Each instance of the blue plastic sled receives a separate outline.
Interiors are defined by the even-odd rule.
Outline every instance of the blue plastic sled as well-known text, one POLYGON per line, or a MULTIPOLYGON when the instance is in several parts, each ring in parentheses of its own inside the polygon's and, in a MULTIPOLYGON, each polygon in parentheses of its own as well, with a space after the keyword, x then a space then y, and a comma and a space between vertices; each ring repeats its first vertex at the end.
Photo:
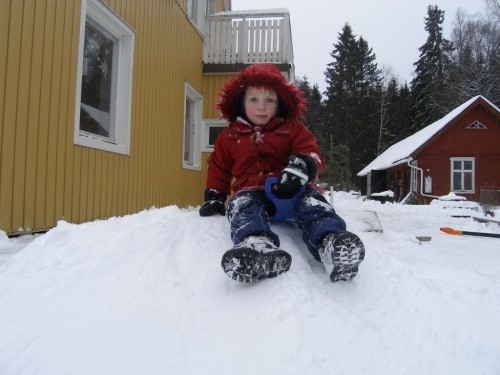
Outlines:
POLYGON ((265 185, 265 193, 267 198, 272 201, 276 209, 275 215, 271 217, 271 221, 276 222, 280 222, 288 220, 295 220, 294 209, 295 205, 298 200, 302 197, 305 192, 305 187, 303 186, 294 197, 287 199, 282 199, 275 196, 272 191, 272 186, 277 183, 278 179, 277 177, 271 177, 266 180, 265 185))

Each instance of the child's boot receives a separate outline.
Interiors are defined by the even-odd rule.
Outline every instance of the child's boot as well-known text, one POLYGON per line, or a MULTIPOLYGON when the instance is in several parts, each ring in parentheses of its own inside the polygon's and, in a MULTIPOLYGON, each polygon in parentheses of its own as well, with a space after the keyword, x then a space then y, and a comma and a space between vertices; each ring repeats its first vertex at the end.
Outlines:
POLYGON ((291 265, 292 257, 286 251, 280 250, 277 247, 268 237, 262 236, 249 236, 229 250, 223 255, 221 264, 224 271, 231 278, 238 281, 248 283, 267 278, 271 278, 288 271, 291 265))
POLYGON ((355 277, 358 271, 359 264, 363 261, 365 254, 365 249, 363 244, 358 236, 350 232, 346 232, 335 233, 331 233, 326 236, 319 247, 318 252, 327 272, 330 276, 331 282, 336 282, 340 280, 348 281, 355 277))

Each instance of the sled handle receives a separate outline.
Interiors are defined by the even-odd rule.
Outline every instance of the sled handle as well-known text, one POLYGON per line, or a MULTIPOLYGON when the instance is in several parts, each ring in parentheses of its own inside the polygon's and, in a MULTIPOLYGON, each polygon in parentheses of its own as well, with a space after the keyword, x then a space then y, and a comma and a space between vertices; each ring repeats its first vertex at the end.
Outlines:
POLYGON ((274 205, 276 210, 275 214, 271 217, 271 221, 277 222, 289 220, 295 218, 294 210, 296 202, 304 195, 305 191, 305 186, 301 187, 295 196, 287 199, 278 198, 272 191, 272 186, 277 183, 278 179, 277 177, 269 177, 265 182, 265 192, 266 196, 274 205))

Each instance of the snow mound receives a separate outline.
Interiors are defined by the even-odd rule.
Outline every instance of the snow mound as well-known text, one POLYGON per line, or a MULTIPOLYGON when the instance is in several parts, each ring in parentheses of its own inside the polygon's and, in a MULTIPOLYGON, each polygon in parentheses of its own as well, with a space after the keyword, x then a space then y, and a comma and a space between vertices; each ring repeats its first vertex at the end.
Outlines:
POLYGON ((465 197, 456 195, 454 192, 450 192, 449 194, 439 197, 439 200, 442 201, 466 201, 467 199, 465 197))
MULTIPOLYGON (((173 206, 145 211, 138 214, 78 225, 60 221, 55 229, 36 239, 0 264, 0 371, 1 375, 24 374, 298 374, 497 374, 500 367, 500 253, 495 239, 446 235, 438 229, 447 225, 458 229, 500 233, 500 226, 483 224, 466 218, 452 218, 445 210, 431 206, 410 206, 361 200, 348 193, 333 196, 336 210, 348 222, 348 229, 358 234, 365 244, 367 252, 357 277, 350 282, 331 283, 323 267, 309 255, 297 229, 285 223, 273 225, 281 240, 281 247, 291 253, 294 261, 289 272, 276 278, 249 285, 233 281, 223 273, 220 264, 222 253, 231 247, 228 221, 222 216, 201 218, 196 209, 183 209, 173 206), (364 223, 355 215, 362 210, 376 211, 384 227, 384 233, 363 232, 364 223), (433 236, 430 242, 421 243, 416 237, 422 235, 433 236)), ((2 235, 0 248, 10 242, 2 235)))

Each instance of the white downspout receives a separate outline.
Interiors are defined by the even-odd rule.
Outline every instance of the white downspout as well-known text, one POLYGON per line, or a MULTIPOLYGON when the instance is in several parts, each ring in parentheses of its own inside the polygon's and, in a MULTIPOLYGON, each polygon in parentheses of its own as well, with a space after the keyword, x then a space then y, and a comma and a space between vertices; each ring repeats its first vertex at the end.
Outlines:
POLYGON ((417 174, 418 176, 418 171, 420 171, 420 195, 425 196, 423 197, 428 197, 432 198, 439 199, 439 196, 436 196, 424 193, 423 182, 423 169, 412 165, 409 163, 413 160, 411 157, 407 159, 407 164, 409 167, 417 170, 417 174))

